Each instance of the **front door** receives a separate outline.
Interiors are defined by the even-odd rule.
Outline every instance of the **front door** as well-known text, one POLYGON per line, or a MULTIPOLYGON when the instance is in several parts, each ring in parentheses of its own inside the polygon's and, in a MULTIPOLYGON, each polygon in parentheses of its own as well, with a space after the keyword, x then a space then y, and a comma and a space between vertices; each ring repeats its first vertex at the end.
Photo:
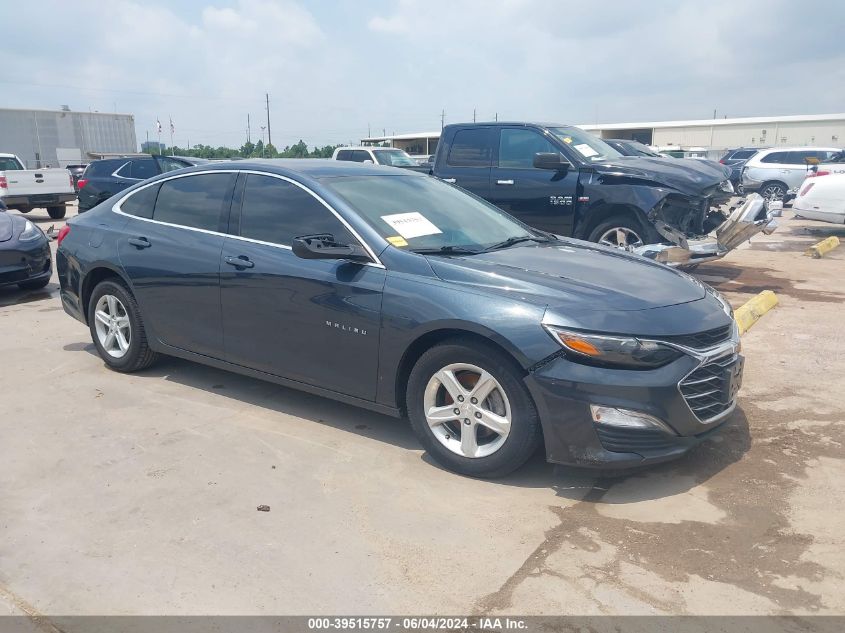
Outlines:
POLYGON ((294 237, 312 234, 330 234, 340 243, 352 243, 357 241, 344 224, 321 202, 308 191, 289 180, 269 175, 247 174, 239 214, 233 209, 231 236, 225 240, 221 260, 221 299, 226 359, 233 363, 360 398, 374 401, 376 392, 382 297, 386 271, 382 267, 340 260, 305 260, 294 255, 290 247, 294 237))
POLYGON ((578 169, 573 167, 564 172, 533 168, 533 160, 536 153, 560 153, 559 149, 536 129, 520 128, 501 128, 497 145, 498 149, 491 172, 491 184, 488 198, 492 203, 510 213, 530 226, 557 234, 568 236, 572 234, 574 211, 577 201, 578 169))
POLYGON ((472 127, 457 130, 451 140, 447 155, 440 160, 436 167, 437 176, 446 182, 455 184, 478 196, 487 199, 490 192, 490 173, 492 161, 494 140, 496 133, 493 127, 472 127))

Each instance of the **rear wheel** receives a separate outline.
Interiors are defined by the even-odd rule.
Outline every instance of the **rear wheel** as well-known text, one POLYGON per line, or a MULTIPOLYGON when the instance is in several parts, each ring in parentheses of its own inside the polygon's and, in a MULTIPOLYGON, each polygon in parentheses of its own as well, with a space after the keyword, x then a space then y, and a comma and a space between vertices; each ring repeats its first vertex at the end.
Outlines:
POLYGON ((57 206, 47 207, 47 211, 50 218, 55 219, 61 219, 65 217, 66 213, 66 207, 62 205, 63 206, 57 206))
POLYGON ((650 226, 643 225, 637 218, 624 215, 615 215, 601 222, 592 230, 588 237, 589 241, 596 242, 606 246, 621 248, 632 248, 659 242, 660 238, 656 231, 650 226))
POLYGON ((497 350, 458 339, 434 347, 423 354, 411 372, 407 390, 408 415, 414 431, 429 454, 446 468, 465 475, 491 478, 504 476, 521 466, 534 453, 541 441, 539 417, 532 399, 513 361, 497 350))
POLYGON ((787 193, 787 188, 784 184, 777 182, 768 182, 762 186, 759 193, 766 201, 783 201, 787 193))
POLYGON ((110 280, 106 280, 97 285, 92 292, 88 308, 88 321, 93 341, 100 356, 110 368, 122 372, 134 372, 150 366, 158 355, 149 347, 144 326, 135 299, 121 282, 110 280))
POLYGON ((32 211, 32 207, 17 207, 17 209, 20 213, 25 214, 30 213, 28 212, 32 211))

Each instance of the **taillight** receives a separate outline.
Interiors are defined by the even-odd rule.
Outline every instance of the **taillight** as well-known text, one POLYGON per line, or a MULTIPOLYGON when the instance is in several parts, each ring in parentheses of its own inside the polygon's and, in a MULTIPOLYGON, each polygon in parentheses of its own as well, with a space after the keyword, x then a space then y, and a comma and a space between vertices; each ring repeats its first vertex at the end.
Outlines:
POLYGON ((89 179, 84 178, 80 178, 77 182, 77 185, 78 189, 82 189, 87 183, 89 179))
POLYGON ((720 159, 719 162, 721 164, 725 164, 725 160, 724 159, 720 159))
POLYGON ((826 176, 831 174, 831 172, 829 171, 820 171, 816 172, 810 172, 806 177, 808 178, 826 176))
POLYGON ((814 182, 809 182, 811 183, 806 184, 800 192, 798 197, 801 197, 807 194, 815 184, 814 182))
POLYGON ((71 229, 70 225, 66 225, 61 228, 57 236, 56 240, 57 242, 57 246, 60 246, 64 238, 69 234, 71 229))
POLYGON ((0 189, 7 189, 8 187, 7 180, 5 176, 0 176, 0 189))

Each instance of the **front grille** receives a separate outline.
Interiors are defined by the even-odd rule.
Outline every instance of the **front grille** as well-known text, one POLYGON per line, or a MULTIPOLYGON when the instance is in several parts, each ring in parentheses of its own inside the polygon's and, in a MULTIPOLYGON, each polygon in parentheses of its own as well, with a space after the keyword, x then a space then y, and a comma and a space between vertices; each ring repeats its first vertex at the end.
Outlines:
POLYGON ((637 453, 653 451, 666 451, 678 446, 677 439, 661 431, 641 430, 635 430, 596 425, 596 431, 603 447, 607 450, 613 452, 637 453))
POLYGON ((712 347, 729 339, 731 335, 732 328, 731 324, 699 333, 686 335, 665 336, 659 337, 663 340, 680 345, 697 349, 704 349, 712 347))
POLYGON ((698 417, 700 421, 705 422, 726 411, 730 408, 740 384, 742 368, 737 355, 732 354, 713 361, 700 367, 687 376, 679 385, 682 394, 693 413, 698 417))

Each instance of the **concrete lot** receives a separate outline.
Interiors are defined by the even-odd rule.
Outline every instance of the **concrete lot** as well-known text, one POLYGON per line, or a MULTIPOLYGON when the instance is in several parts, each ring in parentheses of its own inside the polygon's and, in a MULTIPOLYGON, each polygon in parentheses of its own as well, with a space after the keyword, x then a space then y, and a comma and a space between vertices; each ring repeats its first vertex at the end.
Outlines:
MULTIPOLYGON (((431 613, 598 614, 845 614, 845 545, 841 393, 845 390, 845 246, 818 261, 800 255, 810 244, 842 228, 792 218, 788 210, 778 233, 757 238, 722 262, 701 267, 695 273, 724 292, 736 306, 760 290, 773 289, 782 302, 743 337, 746 371, 739 407, 724 433, 679 461, 619 478, 547 464, 539 457, 509 479, 481 482, 442 471, 423 454, 405 422, 254 380, 177 360, 167 360, 137 375, 121 375, 107 370, 94 352, 87 329, 62 313, 55 283, 38 292, 0 291, 0 611, 52 614, 431 613), (271 506, 269 513, 255 511, 259 503, 271 506)), ((39 209, 28 216, 46 227, 53 222, 39 209)))

